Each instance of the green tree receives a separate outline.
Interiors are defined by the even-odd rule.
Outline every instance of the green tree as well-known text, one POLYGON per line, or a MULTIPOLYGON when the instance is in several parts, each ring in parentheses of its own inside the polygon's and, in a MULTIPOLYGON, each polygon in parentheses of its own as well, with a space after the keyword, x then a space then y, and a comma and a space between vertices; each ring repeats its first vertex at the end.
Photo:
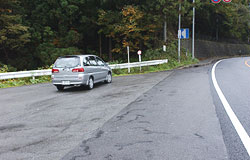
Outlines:
MULTIPOLYGON (((106 59, 121 59, 126 54, 113 54, 116 53, 125 53, 126 46, 130 45, 131 50, 135 52, 139 48, 143 50, 157 48, 163 44, 163 35, 164 23, 167 24, 167 46, 175 43, 169 43, 177 40, 178 17, 179 9, 179 3, 182 4, 181 12, 182 16, 182 27, 186 27, 191 28, 192 22, 192 9, 193 5, 192 0, 126 0, 128 1, 120 0, 0 0, 0 54, 2 62, 14 65, 19 69, 27 69, 40 67, 45 65, 49 65, 59 56, 67 54, 77 54, 84 53, 101 55, 106 59), (106 55, 103 53, 110 53, 106 55)), ((234 39, 246 42, 249 37, 249 31, 250 23, 248 1, 244 0, 235 0, 231 3, 227 3, 214 4, 209 1, 204 1, 196 0, 196 33, 197 38, 205 37, 212 40, 216 39, 234 39)))
POLYGON ((18 10, 19 5, 19 1, 17 0, 7 0, 9 1, 4 0, 0 0, 0 46, 1 53, 0 51, 1 60, 6 63, 9 63, 12 58, 18 57, 18 54, 23 47, 29 42, 30 42, 30 38, 29 27, 24 25, 23 26, 22 17, 18 10))

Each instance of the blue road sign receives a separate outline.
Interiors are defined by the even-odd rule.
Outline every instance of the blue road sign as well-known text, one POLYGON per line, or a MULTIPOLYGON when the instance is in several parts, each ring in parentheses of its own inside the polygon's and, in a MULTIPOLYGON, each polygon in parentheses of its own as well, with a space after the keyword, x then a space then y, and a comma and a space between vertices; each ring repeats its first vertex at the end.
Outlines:
POLYGON ((178 38, 183 39, 188 39, 189 37, 189 29, 187 28, 183 29, 180 29, 178 32, 178 38))

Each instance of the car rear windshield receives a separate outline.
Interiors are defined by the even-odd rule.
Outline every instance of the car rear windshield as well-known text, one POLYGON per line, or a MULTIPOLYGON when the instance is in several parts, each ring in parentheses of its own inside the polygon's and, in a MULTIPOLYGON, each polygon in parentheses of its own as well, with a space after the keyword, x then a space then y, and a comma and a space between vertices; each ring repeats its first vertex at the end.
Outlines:
POLYGON ((80 58, 78 57, 65 57, 61 58, 58 58, 55 63, 55 67, 60 68, 73 68, 79 66, 80 66, 80 58))

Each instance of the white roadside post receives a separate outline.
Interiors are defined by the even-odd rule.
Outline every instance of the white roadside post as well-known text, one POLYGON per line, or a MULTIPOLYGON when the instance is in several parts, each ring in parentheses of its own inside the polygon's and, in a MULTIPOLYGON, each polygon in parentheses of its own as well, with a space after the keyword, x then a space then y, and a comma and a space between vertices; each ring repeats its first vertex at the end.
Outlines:
POLYGON ((163 45, 163 51, 166 52, 166 45, 163 45))
MULTIPOLYGON (((141 62, 141 52, 142 54, 141 50, 138 50, 137 54, 139 55, 139 62, 141 62)), ((141 71, 141 64, 140 66, 140 73, 141 71)))
POLYGON ((128 59, 128 73, 130 73, 130 56, 129 53, 130 55, 129 50, 129 46, 127 46, 128 59))

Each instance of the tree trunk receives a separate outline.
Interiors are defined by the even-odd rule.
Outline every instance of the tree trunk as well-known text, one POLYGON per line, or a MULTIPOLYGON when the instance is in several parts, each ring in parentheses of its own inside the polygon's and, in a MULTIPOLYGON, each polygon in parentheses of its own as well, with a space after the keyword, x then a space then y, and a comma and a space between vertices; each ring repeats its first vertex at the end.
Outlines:
POLYGON ((219 37, 219 29, 218 26, 219 28, 218 23, 218 16, 216 19, 216 41, 218 41, 219 37))
POLYGON ((139 43, 139 50, 143 50, 143 42, 142 39, 139 43))
POLYGON ((2 48, 3 50, 5 55, 6 61, 7 63, 9 61, 9 57, 7 52, 4 46, 2 44, 2 48))
POLYGON ((109 37, 109 61, 112 61, 112 50, 111 52, 112 48, 112 44, 111 37, 109 37))
POLYGON ((102 36, 100 32, 99 37, 99 56, 102 57, 102 36))

